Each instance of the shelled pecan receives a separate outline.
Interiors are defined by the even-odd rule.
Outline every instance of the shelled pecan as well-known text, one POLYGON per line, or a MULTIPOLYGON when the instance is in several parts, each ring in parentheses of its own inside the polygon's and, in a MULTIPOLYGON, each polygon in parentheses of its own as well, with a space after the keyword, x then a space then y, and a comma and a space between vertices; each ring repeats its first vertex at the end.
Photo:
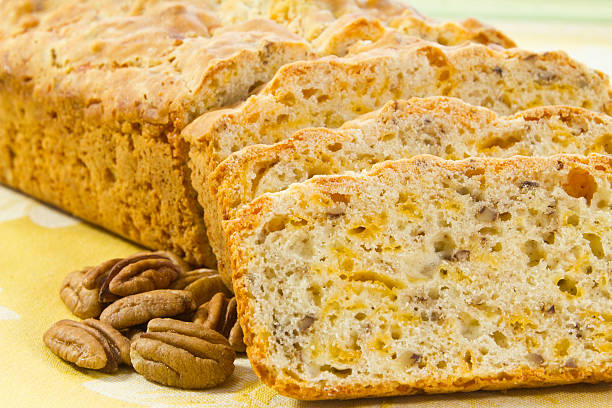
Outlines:
POLYGON ((142 324, 147 322, 152 319, 160 317, 171 317, 179 315, 186 312, 194 311, 197 307, 191 292, 184 290, 178 290, 163 289, 140 293, 121 298, 108 306, 100 315, 100 320, 111 325, 117 329, 123 329, 142 324))
POLYGON ((100 288, 100 302, 107 302, 115 300, 119 297, 123 297, 139 293, 160 289, 168 288, 172 282, 184 273, 184 266, 175 256, 167 252, 160 251, 151 253, 139 253, 126 258, 121 259, 112 266, 105 275, 100 288))
POLYGON ((215 295, 206 303, 202 305, 197 309, 193 318, 193 322, 201 324, 205 327, 216 331, 228 339, 229 343, 236 352, 244 352, 246 347, 243 341, 243 333, 237 318, 237 310, 235 297, 228 299, 222 291, 215 295))
POLYGON ((213 275, 203 276, 187 285, 184 290, 191 292, 193 296, 197 306, 207 302, 216 294, 220 292, 228 296, 232 295, 223 282, 219 274, 211 274, 213 275))
POLYGON ((222 383, 233 373, 235 354, 225 338, 218 333, 195 323, 179 321, 172 319, 153 319, 149 323, 147 332, 138 336, 131 344, 131 358, 135 370, 149 380, 166 385, 188 389, 200 389, 212 387, 222 383))
POLYGON ((83 283, 85 276, 91 268, 75 271, 66 276, 60 288, 60 297, 64 303, 73 314, 80 318, 97 318, 100 314, 103 308, 99 300, 99 288, 87 289, 83 283))
POLYGON ((58 321, 45 332, 43 340, 52 352, 61 358, 80 367, 112 373, 117 370, 119 363, 130 364, 130 342, 118 331, 109 325, 94 319, 88 319, 81 322, 66 320, 58 321))

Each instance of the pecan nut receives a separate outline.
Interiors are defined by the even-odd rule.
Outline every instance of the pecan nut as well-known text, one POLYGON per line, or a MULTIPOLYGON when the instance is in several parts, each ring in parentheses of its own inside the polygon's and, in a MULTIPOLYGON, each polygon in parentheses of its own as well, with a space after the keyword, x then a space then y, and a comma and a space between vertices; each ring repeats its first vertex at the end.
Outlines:
POLYGON ((87 289, 92 290, 97 289, 99 290, 103 284, 110 270, 115 264, 121 260, 121 258, 115 258, 104 262, 94 267, 88 269, 83 279, 83 286, 87 289))
POLYGON ((171 289, 183 290, 190 284, 198 280, 198 279, 218 275, 218 273, 216 270, 204 268, 200 268, 186 272, 173 282, 168 288, 171 289))
POLYGON ((193 322, 200 324, 209 329, 214 330, 227 338, 234 351, 239 352, 244 352, 246 347, 243 341, 243 333, 237 318, 237 308, 235 296, 228 300, 224 293, 220 292, 215 295, 206 303, 200 306, 196 311, 193 318, 193 322))
POLYGON ((193 296, 197 306, 209 301, 217 293, 221 292, 228 296, 232 295, 223 282, 219 274, 215 272, 215 274, 204 276, 187 285, 184 290, 191 292, 193 296))
POLYGON ((110 268, 105 276, 100 289, 100 301, 105 302, 113 301, 118 297, 122 297, 158 289, 166 289, 176 279, 184 273, 184 268, 181 262, 173 255, 167 252, 159 251, 150 253, 141 253, 119 260, 110 268))
POLYGON ((70 273, 64 280, 60 289, 60 297, 71 312, 77 317, 85 319, 99 316, 102 310, 102 306, 98 299, 99 295, 99 288, 86 289, 83 283, 86 274, 91 268, 86 269, 70 273))
POLYGON ((100 315, 100 320, 111 325, 117 329, 123 329, 145 323, 152 319, 160 317, 172 317, 184 313, 194 311, 197 307, 192 294, 185 290, 178 290, 162 289, 131 295, 120 299, 109 305, 100 315))
POLYGON ((59 357, 80 367, 108 372, 113 372, 117 370, 119 363, 130 364, 130 342, 118 331, 106 324, 94 319, 87 319, 82 322, 63 320, 57 322, 46 331, 43 337, 43 341, 51 351, 59 357))
POLYGON ((166 385, 187 389, 200 389, 212 387, 222 383, 233 373, 235 354, 225 338, 218 333, 195 323, 178 321, 173 319, 154 319, 149 322, 148 331, 133 341, 131 345, 131 356, 134 369, 148 380, 166 385))

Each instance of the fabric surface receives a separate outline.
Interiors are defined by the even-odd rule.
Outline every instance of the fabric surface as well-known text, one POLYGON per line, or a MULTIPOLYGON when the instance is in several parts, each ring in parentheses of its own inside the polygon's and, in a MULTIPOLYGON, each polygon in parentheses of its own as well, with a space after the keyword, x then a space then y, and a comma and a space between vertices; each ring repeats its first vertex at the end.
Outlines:
MULTIPOLYGON (((513 390, 506 392, 481 392, 458 394, 312 403, 298 401, 281 396, 261 383, 253 373, 246 358, 238 358, 233 376, 221 387, 206 391, 182 391, 150 383, 129 369, 123 368, 116 374, 110 375, 79 369, 58 359, 42 343, 42 334, 52 323, 64 318, 74 318, 59 299, 59 287, 64 277, 71 271, 115 257, 129 255, 141 249, 115 236, 59 212, 13 191, 0 186, 0 407, 53 407, 73 406, 102 407, 275 407, 397 407, 428 408, 441 407, 456 408, 495 407, 504 408, 527 407, 612 407, 612 385, 578 385, 530 390, 513 390)), ((563 48, 576 58, 592 66, 612 73, 612 24, 600 25, 573 20, 571 24, 547 23, 515 23, 505 21, 497 25, 524 47, 536 50, 563 48)), ((603 2, 591 1, 604 7, 603 2)))

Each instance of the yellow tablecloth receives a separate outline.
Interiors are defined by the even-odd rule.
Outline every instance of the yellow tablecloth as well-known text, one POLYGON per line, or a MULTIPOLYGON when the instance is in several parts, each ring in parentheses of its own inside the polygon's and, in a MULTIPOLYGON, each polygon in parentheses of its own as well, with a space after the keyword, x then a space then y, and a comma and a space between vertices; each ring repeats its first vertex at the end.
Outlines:
MULTIPOLYGON (((173 407, 387 407, 404 406, 413 408, 438 407, 612 407, 612 385, 580 385, 533 390, 514 390, 506 393, 492 392, 348 401, 344 402, 306 403, 282 397, 262 384, 253 373, 246 358, 237 359, 235 374, 224 386, 210 391, 188 392, 151 384, 127 368, 112 376, 79 369, 58 359, 43 344, 42 335, 51 324, 59 319, 72 317, 59 298, 59 285, 68 272, 87 265, 93 265, 112 257, 129 255, 139 248, 101 230, 60 213, 13 191, 0 187, 0 407, 122 407, 126 406, 173 407)), ((574 56, 593 66, 612 72, 612 26, 575 26, 515 24, 504 22, 499 24, 524 47, 537 49, 565 47, 574 56)))

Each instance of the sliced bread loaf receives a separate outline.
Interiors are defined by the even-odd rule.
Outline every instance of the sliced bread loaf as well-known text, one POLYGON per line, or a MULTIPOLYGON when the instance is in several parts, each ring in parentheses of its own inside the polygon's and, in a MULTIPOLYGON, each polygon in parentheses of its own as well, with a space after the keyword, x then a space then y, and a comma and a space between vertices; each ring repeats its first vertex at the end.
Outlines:
POLYGON ((203 112, 245 99, 254 87, 270 79, 279 67, 288 62, 312 57, 311 46, 282 26, 270 21, 258 20, 220 28, 219 22, 204 9, 181 1, 130 2, 107 0, 103 1, 17 2, 2 2, 3 11, 0 31, 6 35, 0 43, 0 182, 54 205, 147 247, 171 250, 191 263, 212 266, 216 261, 207 240, 202 211, 190 182, 185 143, 177 136, 185 125, 203 112), (141 9, 130 10, 137 2, 141 9))
POLYGON ((303 399, 321 399, 531 387, 582 382, 612 381, 612 159, 605 155, 497 159, 483 158, 449 161, 427 155, 378 165, 368 174, 317 177, 278 193, 265 194, 243 208, 229 227, 231 259, 238 307, 251 364, 264 382, 284 394, 303 399))
POLYGON ((284 190, 292 183, 304 181, 316 175, 338 174, 347 171, 359 171, 371 168, 373 164, 388 160, 395 160, 421 154, 430 154, 448 159, 459 159, 475 156, 509 157, 514 155, 545 156, 561 153, 587 154, 594 153, 612 154, 612 117, 580 108, 561 106, 534 108, 511 116, 499 117, 490 110, 469 105, 459 99, 442 97, 388 102, 383 108, 346 123, 340 129, 312 128, 299 131, 291 138, 273 145, 252 145, 232 154, 217 167, 210 177, 210 197, 212 202, 207 217, 210 242, 217 255, 219 269, 227 283, 231 282, 231 272, 228 268, 226 248, 227 238, 223 229, 240 208, 262 194, 284 190))

